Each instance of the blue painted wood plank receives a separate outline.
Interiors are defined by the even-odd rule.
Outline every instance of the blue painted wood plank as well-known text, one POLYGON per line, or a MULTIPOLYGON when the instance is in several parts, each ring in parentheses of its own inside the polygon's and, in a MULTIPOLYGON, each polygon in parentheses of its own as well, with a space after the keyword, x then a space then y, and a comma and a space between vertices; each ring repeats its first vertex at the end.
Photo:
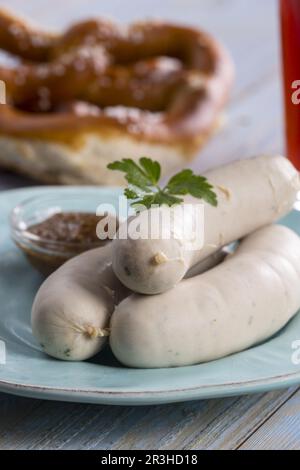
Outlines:
POLYGON ((133 449, 205 449, 209 448, 222 449, 236 448, 258 427, 293 394, 293 390, 241 397, 200 401, 170 405, 133 407, 106 406, 37 401, 0 394, 0 449, 133 449))
POLYGON ((251 449, 253 448, 261 450, 300 450, 300 391, 298 391, 265 423, 240 447, 243 450, 251 449))

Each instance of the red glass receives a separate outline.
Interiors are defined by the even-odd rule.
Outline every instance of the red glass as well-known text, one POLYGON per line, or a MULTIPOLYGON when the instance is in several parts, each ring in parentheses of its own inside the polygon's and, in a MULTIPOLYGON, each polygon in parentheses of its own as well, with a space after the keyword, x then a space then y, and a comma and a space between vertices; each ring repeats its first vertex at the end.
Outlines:
POLYGON ((284 84, 285 111, 286 117, 286 131, 287 153, 289 158, 299 171, 300 169, 300 0, 280 0, 280 11, 281 19, 282 41, 284 84), (299 98, 299 104, 294 104, 292 100, 293 96, 299 98), (295 82, 297 79, 299 82, 298 87, 295 82))

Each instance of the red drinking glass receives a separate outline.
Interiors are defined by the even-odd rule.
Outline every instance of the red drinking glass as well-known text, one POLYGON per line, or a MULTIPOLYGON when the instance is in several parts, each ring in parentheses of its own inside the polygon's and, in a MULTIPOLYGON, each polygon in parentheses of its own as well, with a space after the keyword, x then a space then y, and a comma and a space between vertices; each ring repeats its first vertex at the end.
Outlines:
POLYGON ((286 118, 286 132, 287 154, 289 158, 298 170, 300 170, 300 0, 280 0, 280 12, 281 20, 282 42, 284 85, 285 112, 286 118))

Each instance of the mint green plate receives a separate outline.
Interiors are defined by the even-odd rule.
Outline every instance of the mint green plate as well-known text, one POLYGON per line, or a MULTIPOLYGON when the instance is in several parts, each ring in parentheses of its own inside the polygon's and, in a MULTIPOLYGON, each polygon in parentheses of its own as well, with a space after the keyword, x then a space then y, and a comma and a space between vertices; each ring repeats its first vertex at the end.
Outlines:
MULTIPOLYGON (((293 363, 292 356, 295 351, 292 347, 292 343, 300 339, 300 313, 281 331, 274 337, 265 343, 240 353, 209 363, 187 367, 168 369, 138 370, 122 367, 113 357, 108 348, 91 361, 79 363, 61 362, 43 354, 31 333, 30 322, 30 312, 33 298, 43 278, 31 267, 10 239, 8 217, 11 209, 17 204, 28 197, 49 192, 62 197, 74 188, 38 187, 0 193, 0 354, 0 363, 3 358, 4 343, 6 351, 6 364, 0 364, 0 390, 9 393, 39 398, 81 402, 127 405, 155 404, 243 394, 266 391, 286 387, 300 383, 300 366, 293 363)), ((118 190, 107 188, 75 188, 80 191, 96 191, 98 200, 96 203, 105 202, 117 203, 118 190)), ((282 222, 300 233, 300 221, 299 212, 294 211, 282 222)))

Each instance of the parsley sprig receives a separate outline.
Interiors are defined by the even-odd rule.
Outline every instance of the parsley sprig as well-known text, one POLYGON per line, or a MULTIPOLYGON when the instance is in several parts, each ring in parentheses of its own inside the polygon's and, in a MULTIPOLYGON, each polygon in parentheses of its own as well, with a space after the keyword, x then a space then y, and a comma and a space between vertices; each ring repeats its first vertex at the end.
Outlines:
POLYGON ((205 177, 194 174, 191 169, 185 169, 174 175, 162 189, 158 184, 161 173, 161 167, 159 163, 146 157, 141 157, 137 163, 131 159, 124 159, 108 164, 108 168, 112 170, 117 170, 125 173, 125 178, 129 185, 124 191, 124 195, 131 201, 131 206, 136 207, 142 205, 149 208, 153 205, 164 205, 172 206, 183 202, 183 196, 189 194, 196 198, 202 199, 213 206, 217 206, 217 197, 212 186, 205 177))

